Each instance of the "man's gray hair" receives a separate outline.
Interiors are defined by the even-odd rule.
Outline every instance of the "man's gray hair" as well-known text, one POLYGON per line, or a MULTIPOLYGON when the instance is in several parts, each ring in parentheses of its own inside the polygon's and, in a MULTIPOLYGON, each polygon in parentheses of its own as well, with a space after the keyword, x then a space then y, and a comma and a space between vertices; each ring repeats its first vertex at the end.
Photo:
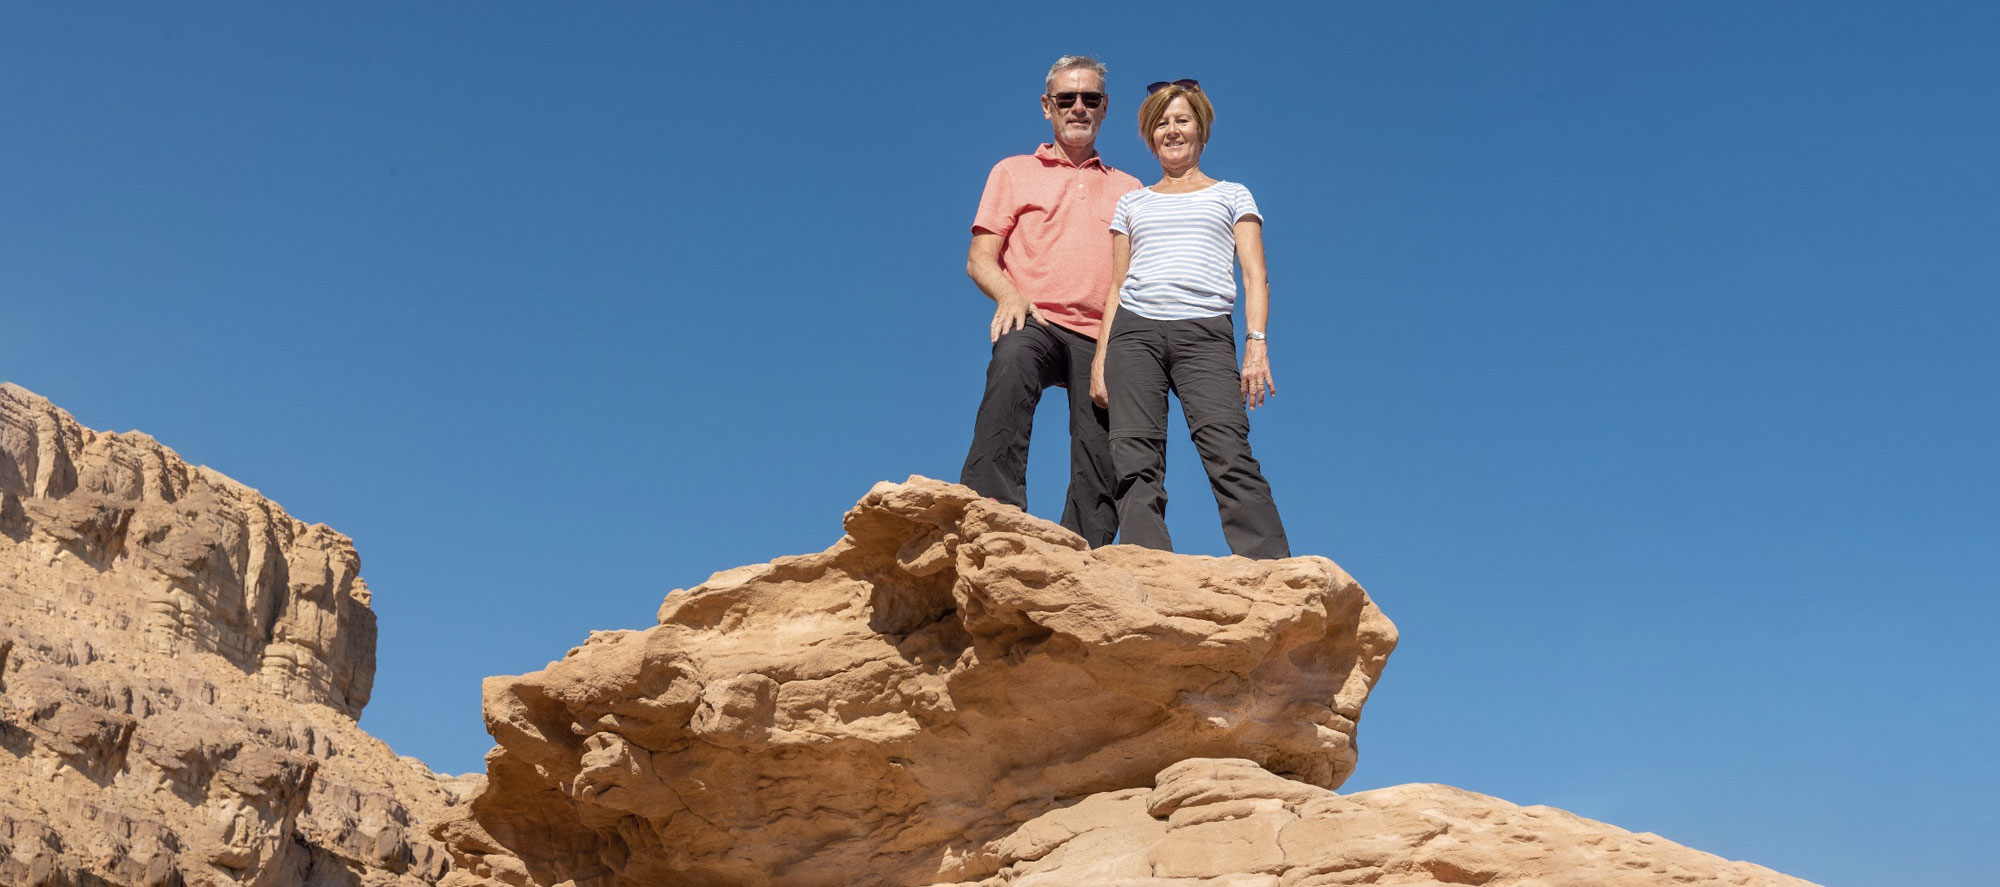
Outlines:
POLYGON ((1057 60, 1049 70, 1045 83, 1045 90, 1052 88, 1055 77, 1061 72, 1074 69, 1085 69, 1096 73, 1102 83, 1108 83, 1106 66, 1095 58, 1083 55, 1065 55, 1057 60))

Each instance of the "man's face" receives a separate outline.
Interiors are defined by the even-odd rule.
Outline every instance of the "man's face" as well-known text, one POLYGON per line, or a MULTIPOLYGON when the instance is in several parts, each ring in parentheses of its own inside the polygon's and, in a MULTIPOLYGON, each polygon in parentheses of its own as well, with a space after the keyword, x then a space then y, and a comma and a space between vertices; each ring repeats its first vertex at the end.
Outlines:
POLYGON ((1069 69, 1057 73, 1041 100, 1045 118, 1051 121, 1056 143, 1073 148, 1087 149, 1091 147, 1108 109, 1102 78, 1093 71, 1086 69, 1069 69), (1073 94, 1067 105, 1060 105, 1056 95, 1073 94), (1093 109, 1083 97, 1087 95, 1099 99, 1093 109))

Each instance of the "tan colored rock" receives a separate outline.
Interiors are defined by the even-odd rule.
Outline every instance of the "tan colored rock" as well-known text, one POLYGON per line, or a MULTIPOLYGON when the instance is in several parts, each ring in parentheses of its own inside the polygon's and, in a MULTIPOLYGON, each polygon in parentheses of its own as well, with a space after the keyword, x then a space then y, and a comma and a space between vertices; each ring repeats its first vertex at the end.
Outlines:
POLYGON ((487 680, 484 712, 495 739, 486 787, 433 830, 457 861, 444 887, 764 887, 1329 887, 1333 885, 1483 884, 1492 887, 1665 887, 1689 884, 1795 887, 1806 882, 1545 807, 1525 807, 1443 786, 1412 785, 1342 796, 1332 792, 1355 766, 1354 723, 1395 642, 1395 630, 1350 577, 1322 557, 1273 562, 1179 556, 1116 546, 1089 552, 1075 535, 947 483, 878 484, 845 518, 847 535, 826 552, 731 570, 668 598, 653 629, 598 633, 540 673, 487 680))
POLYGON ((1395 641, 1395 629, 1345 571, 1321 557, 1274 561, 1180 556, 1124 546, 1090 551, 1075 534, 954 485, 914 477, 906 484, 879 484, 845 517, 846 536, 827 551, 719 573, 701 586, 669 595, 654 629, 600 633, 540 673, 487 680, 484 713, 499 747, 488 757, 488 786, 461 817, 438 828, 459 862, 452 884, 906 885, 989 877, 1005 863, 992 843, 1096 793, 1147 785, 1161 768, 1193 756, 1240 756, 1314 786, 1336 787, 1355 766, 1354 722, 1395 641))
POLYGON ((221 656, 285 697, 328 706, 357 718, 373 683, 374 617, 351 540, 323 525, 306 525, 247 487, 207 467, 191 466, 144 433, 101 433, 82 427, 65 412, 21 387, 0 383, 0 536, 26 548, 23 554, 52 563, 62 557, 127 580, 130 608, 107 608, 87 600, 64 604, 86 619, 109 609, 114 630, 136 627, 157 652, 196 650, 221 656))
POLYGON ((254 491, 210 469, 190 465, 143 433, 96 433, 25 389, 0 383, 0 885, 419 885, 439 881, 449 860, 426 832, 454 801, 457 784, 393 753, 354 723, 372 687, 375 625, 353 545, 330 527, 301 523, 254 491))
POLYGON ((1120 546, 1090 551, 1076 535, 956 486, 923 479, 877 486, 845 517, 846 536, 825 552, 727 571, 668 597, 651 629, 600 632, 543 671, 485 683, 486 725, 497 741, 485 777, 441 778, 356 727, 373 679, 373 617, 352 543, 331 529, 299 522, 249 488, 183 460, 144 435, 94 433, 30 392, 0 384, 0 884, 39 887, 291 887, 733 887, 1303 887, 1470 884, 1498 887, 1778 887, 1806 882, 1565 813, 1428 784, 1335 795, 1356 764, 1355 724, 1396 640, 1395 629, 1348 574, 1323 557, 1271 562, 1180 556, 1120 546))
POLYGON ((1647 834, 1637 834, 1549 807, 1521 807, 1499 799, 1442 785, 1404 785, 1343 796, 1277 776, 1245 759, 1192 759, 1163 769, 1154 788, 1103 793, 1038 817, 988 846, 1003 867, 992 877, 942 887, 1328 887, 1343 885, 1477 884, 1486 887, 1679 887, 1690 884, 1736 887, 1811 887, 1805 882, 1750 863, 1733 862, 1647 834))

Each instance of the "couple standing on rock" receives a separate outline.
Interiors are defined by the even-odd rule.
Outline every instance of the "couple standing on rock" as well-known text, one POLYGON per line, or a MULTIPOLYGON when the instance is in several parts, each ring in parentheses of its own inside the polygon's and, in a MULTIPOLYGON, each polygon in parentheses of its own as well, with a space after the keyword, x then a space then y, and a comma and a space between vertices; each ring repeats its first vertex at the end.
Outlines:
POLYGON ((961 482, 988 497, 1024 508, 1027 455, 1033 415, 1044 388, 1067 387, 1070 407, 1071 481, 1061 523, 1095 547, 1114 541, 1170 551, 1164 482, 1168 392, 1177 395, 1218 504, 1225 538, 1234 554, 1255 558, 1288 558, 1289 546, 1267 482, 1250 450, 1248 412, 1276 393, 1267 358, 1268 289, 1258 208, 1245 186, 1208 177, 1198 166, 1215 115, 1212 103, 1195 79, 1153 83, 1139 109, 1139 135, 1161 163, 1162 178, 1150 187, 1104 164, 1093 144, 1110 105, 1104 64, 1074 54, 1055 61, 1040 102, 1055 137, 1032 154, 1004 158, 991 171, 974 221, 966 271, 981 290, 998 304, 991 323, 992 355, 961 482), (1232 315, 1236 299, 1235 264, 1240 261, 1244 277, 1246 341, 1239 371, 1232 315))

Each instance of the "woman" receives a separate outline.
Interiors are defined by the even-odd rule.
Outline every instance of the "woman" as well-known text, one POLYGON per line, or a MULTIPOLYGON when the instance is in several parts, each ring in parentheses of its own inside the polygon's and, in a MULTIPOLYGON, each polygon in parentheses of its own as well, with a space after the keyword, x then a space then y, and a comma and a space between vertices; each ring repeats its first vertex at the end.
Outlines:
POLYGON ((1113 216, 1114 282, 1103 315, 1103 333, 1092 365, 1092 398, 1108 410, 1121 542, 1172 551, 1164 515, 1167 497, 1164 486, 1168 391, 1176 393, 1215 494, 1227 543, 1235 554, 1255 558, 1290 557, 1288 543, 1268 485, 1248 445, 1248 412, 1276 393, 1269 366, 1266 333, 1269 298, 1261 235, 1262 218, 1247 188, 1208 177, 1198 166, 1214 117, 1213 106, 1194 79, 1152 84, 1139 112, 1140 135, 1162 164, 1161 181, 1122 196, 1113 216), (1243 268, 1247 337, 1240 372, 1237 368, 1232 315, 1236 298, 1235 262, 1243 268))

